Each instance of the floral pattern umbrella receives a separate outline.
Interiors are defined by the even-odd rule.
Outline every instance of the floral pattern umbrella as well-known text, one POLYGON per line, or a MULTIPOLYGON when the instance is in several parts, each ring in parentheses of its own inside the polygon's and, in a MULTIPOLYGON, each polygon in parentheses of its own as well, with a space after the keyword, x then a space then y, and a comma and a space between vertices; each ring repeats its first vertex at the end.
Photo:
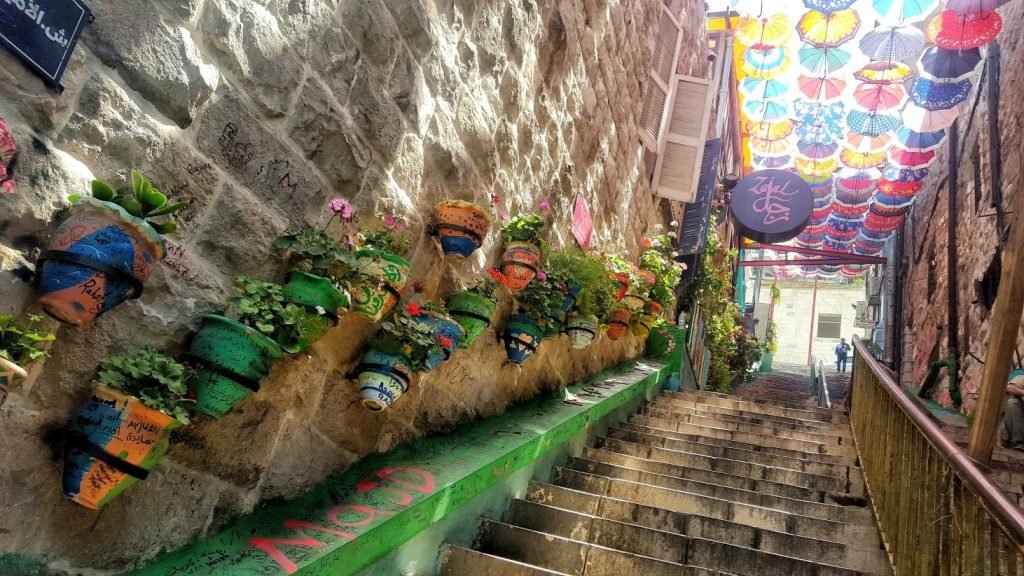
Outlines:
POLYGON ((831 13, 847 9, 856 3, 856 0, 802 0, 805 7, 811 10, 815 10, 824 13, 831 13))
POLYGON ((970 78, 977 74, 978 69, 982 61, 982 57, 979 48, 974 48, 963 50, 949 50, 935 46, 933 46, 925 50, 918 62, 921 77, 938 82, 959 82, 970 78))
POLYGON ((818 47, 805 43, 798 51, 798 60, 801 66, 811 74, 822 77, 836 73, 850 62, 852 54, 840 48, 830 47, 818 47))
POLYGON ((908 103, 902 113, 902 118, 905 126, 917 132, 934 132, 947 128, 953 124, 959 115, 959 109, 955 108, 944 110, 939 110, 933 111, 922 108, 913 103, 908 103))
POLYGON ((870 114, 857 110, 853 110, 847 117, 847 123, 851 131, 862 135, 873 136, 877 136, 894 130, 900 126, 901 122, 898 116, 887 114, 870 114))
POLYGON ((785 83, 776 79, 763 79, 747 77, 740 82, 739 92, 748 100, 754 100, 773 99, 785 97, 789 92, 789 86, 785 83))
POLYGON ((903 85, 898 83, 890 84, 881 84, 861 83, 854 89, 853 98, 857 105, 862 109, 869 112, 887 111, 902 107, 905 103, 908 95, 903 85))
POLYGON ((942 146, 946 139, 947 135, 945 131, 941 130, 933 132, 916 132, 906 127, 902 127, 896 133, 896 141, 905 149, 912 151, 925 152, 935 150, 942 146))
POLYGON ((794 119, 797 123, 796 134, 801 141, 808 142, 817 142, 825 144, 831 144, 843 136, 842 121, 845 115, 845 108, 841 102, 835 102, 827 104, 821 104, 800 99, 794 105, 794 119))
POLYGON ((992 11, 973 12, 966 14, 949 10, 944 10, 930 22, 926 30, 926 34, 929 40, 941 48, 952 50, 962 50, 980 47, 995 39, 998 35, 1002 28, 1002 20, 998 12, 992 11))
POLYGON ((788 67, 790 62, 787 50, 781 47, 762 49, 752 47, 745 50, 743 60, 740 67, 743 72, 754 78, 771 79, 783 73, 788 67))
POLYGON ((902 82, 913 76, 913 71, 907 66, 900 62, 872 62, 866 65, 855 73, 854 77, 859 80, 870 83, 887 84, 902 82))
POLYGON ((738 19, 737 26, 733 36, 737 42, 744 46, 769 48, 778 47, 786 43, 793 34, 793 25, 785 14, 778 13, 766 18, 758 18, 742 17, 738 19))
POLYGON ((826 14, 812 9, 803 15, 797 25, 797 33, 804 42, 819 47, 835 47, 849 40, 855 36, 861 24, 861 20, 858 11, 851 9, 847 9, 826 14))
POLYGON ((873 60, 887 62, 896 62, 908 59, 919 54, 924 47, 925 43, 924 33, 912 25, 899 25, 897 26, 880 26, 869 32, 860 39, 860 47, 863 53, 873 60))
POLYGON ((801 94, 813 101, 820 102, 826 102, 838 99, 846 87, 846 82, 838 78, 821 78, 802 75, 798 77, 797 82, 798 88, 801 94))
POLYGON ((924 78, 916 78, 913 83, 910 92, 910 97, 914 104, 924 109, 933 111, 950 109, 967 100, 973 87, 971 80, 965 80, 955 83, 940 83, 924 78))

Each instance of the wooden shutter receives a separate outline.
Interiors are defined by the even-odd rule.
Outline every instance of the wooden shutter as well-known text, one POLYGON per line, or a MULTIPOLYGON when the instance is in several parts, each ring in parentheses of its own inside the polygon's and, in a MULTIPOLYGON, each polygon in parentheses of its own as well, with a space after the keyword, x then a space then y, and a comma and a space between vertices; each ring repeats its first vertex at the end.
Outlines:
POLYGON ((711 83, 707 80, 679 75, 674 75, 669 95, 667 121, 659 142, 657 163, 655 169, 653 187, 656 195, 685 202, 691 202, 695 199, 710 118, 713 92, 711 83))
POLYGON ((658 145, 665 119, 671 79, 677 68, 677 64, 682 41, 683 29, 679 20, 662 4, 651 66, 643 100, 640 120, 641 130, 641 138, 645 146, 653 152, 657 153, 658 145))

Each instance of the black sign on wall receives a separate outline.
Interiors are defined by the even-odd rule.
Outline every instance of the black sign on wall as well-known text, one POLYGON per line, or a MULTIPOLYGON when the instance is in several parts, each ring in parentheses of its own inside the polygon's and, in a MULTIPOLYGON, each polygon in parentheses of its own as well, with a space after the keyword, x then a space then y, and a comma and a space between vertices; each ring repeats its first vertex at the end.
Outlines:
POLYGON ((757 171, 739 181, 732 193, 731 211, 742 235, 757 242, 770 243, 784 242, 797 236, 809 223, 813 208, 813 195, 808 183, 795 174, 782 170, 770 169, 757 171))
POLYGON ((0 39, 6 48, 19 57, 51 86, 59 90, 61 78, 84 28, 92 19, 91 10, 80 0, 0 0, 0 39))

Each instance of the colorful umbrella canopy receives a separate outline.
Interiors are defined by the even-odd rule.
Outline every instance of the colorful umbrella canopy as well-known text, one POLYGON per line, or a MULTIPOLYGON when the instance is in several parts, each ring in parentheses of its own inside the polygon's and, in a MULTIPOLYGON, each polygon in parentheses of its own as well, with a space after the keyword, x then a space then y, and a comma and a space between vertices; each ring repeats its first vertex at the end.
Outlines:
POLYGON ((909 169, 897 167, 888 167, 883 174, 886 179, 899 182, 922 182, 927 179, 929 172, 927 169, 909 169))
POLYGON ((830 13, 850 8, 854 4, 856 3, 856 0, 802 0, 806 8, 824 13, 830 13))
POLYGON ((801 174, 800 177, 812 186, 822 186, 829 182, 832 177, 832 173, 826 173, 822 174, 801 174))
POLYGON ((982 60, 980 49, 974 48, 963 50, 949 50, 934 46, 925 50, 918 62, 921 77, 938 82, 957 82, 968 79, 975 75, 982 60))
POLYGON ((839 48, 831 47, 818 47, 805 43, 798 51, 798 60, 801 66, 813 75, 826 76, 837 72, 850 62, 852 55, 848 52, 839 48))
POLYGON ((752 77, 764 79, 769 79, 779 75, 787 69, 790 63, 787 49, 781 47, 762 49, 752 47, 746 49, 740 67, 742 71, 752 77))
POLYGON ((1008 3, 1011 0, 945 0, 946 5, 946 9, 966 14, 984 11, 992 11, 1008 3))
POLYGON ((874 10, 874 14, 882 24, 912 24, 916 22, 922 22, 939 4, 938 0, 871 0, 871 6, 874 10))
POLYGON ((787 140, 778 140, 764 139, 754 137, 750 139, 750 148, 753 153, 765 156, 778 157, 791 154, 794 148, 793 143, 787 140))
POLYGON ((824 78, 801 75, 797 80, 798 89, 801 93, 812 101, 821 102, 826 102, 838 98, 846 87, 846 82, 838 78, 824 78))
POLYGON ((830 144, 842 138, 843 133, 842 126, 842 120, 845 116, 845 108, 841 102, 834 102, 830 104, 820 104, 806 101, 801 99, 796 101, 794 108, 794 119, 798 125, 795 133, 800 140, 806 142, 816 142, 824 144, 830 144))
POLYGON ((873 199, 874 189, 856 190, 851 191, 844 188, 837 188, 835 192, 835 202, 852 206, 864 204, 865 206, 873 199))
POLYGON ((945 142, 947 135, 945 131, 941 130, 933 132, 917 132, 903 126, 896 133, 896 139, 900 146, 908 150, 922 152, 932 151, 938 149, 945 142))
POLYGON ((913 76, 913 71, 907 66, 900 62, 872 62, 866 65, 858 71, 853 74, 855 78, 864 82, 880 84, 886 84, 902 82, 913 76))
POLYGON ((952 125, 959 115, 959 109, 955 108, 944 110, 939 110, 933 111, 922 108, 913 103, 908 103, 902 113, 902 117, 904 125, 913 130, 919 132, 933 132, 945 129, 952 125))
POLYGON ((890 161, 897 166, 912 168, 924 168, 930 165, 934 160, 936 155, 934 151, 924 152, 919 152, 909 151, 898 146, 895 146, 888 151, 890 161))
POLYGON ((835 47, 853 38, 860 26, 861 20, 857 10, 847 9, 826 14, 813 9, 803 15, 797 25, 797 32, 801 39, 805 42, 818 47, 835 47))
POLYGON ((851 168, 862 169, 877 168, 885 166, 888 159, 885 151, 877 152, 862 152, 845 147, 840 151, 840 159, 844 165, 851 168))
POLYGON ((853 110, 847 117, 847 123, 851 131, 855 132, 862 135, 873 136, 877 136, 894 130, 900 126, 901 122, 899 117, 895 115, 885 114, 871 114, 857 110, 853 110))
POLYGON ((839 146, 838 142, 825 143, 814 141, 806 142, 802 140, 797 142, 797 150, 803 155, 808 158, 825 159, 832 157, 837 153, 839 146))
POLYGON ((792 157, 787 155, 777 157, 761 156, 754 153, 751 160, 753 166, 758 169, 774 169, 787 167, 792 161, 792 157))
POLYGON ((786 43, 793 34, 793 26, 785 14, 778 13, 766 18, 739 17, 734 35, 735 40, 742 45, 752 47, 777 47, 786 43))
POLYGON ((881 179, 878 184, 878 190, 882 193, 891 196, 905 197, 915 195, 922 190, 924 186, 924 182, 907 182, 893 181, 886 179, 881 179))
POLYGON ((793 123, 790 119, 786 119, 776 122, 752 122, 747 125, 748 132, 751 136, 765 140, 780 140, 787 137, 793 133, 794 127, 793 123))
POLYGON ((973 87, 971 80, 965 80, 955 83, 940 83, 924 78, 916 78, 913 82, 910 93, 910 97, 914 104, 927 110, 948 110, 967 100, 973 87))
POLYGON ((882 84, 860 83, 853 92, 853 99, 859 107, 868 112, 885 111, 902 107, 908 95, 903 85, 898 83, 890 84, 882 84))
POLYGON ((843 194, 848 196, 853 195, 864 194, 871 195, 877 189, 877 185, 876 181, 861 181, 837 180, 834 185, 835 194, 843 194), (847 183, 854 184, 848 188, 847 183))
POLYGON ((992 11, 971 12, 966 14, 949 10, 945 10, 929 22, 926 32, 928 39, 939 47, 951 50, 962 50, 980 47, 995 39, 1002 28, 1002 20, 998 12, 992 11))
POLYGON ((779 98, 786 96, 789 91, 789 86, 785 83, 779 80, 773 79, 764 79, 748 77, 741 81, 739 89, 740 94, 749 100, 758 100, 779 98))
POLYGON ((924 47, 925 43, 924 34, 913 25, 899 25, 897 26, 880 26, 864 35, 860 41, 860 47, 863 53, 873 60, 887 62, 898 62, 909 58, 918 55, 924 47))
POLYGON ((846 138, 849 147, 860 152, 875 152, 887 150, 892 143, 893 136, 887 133, 876 136, 871 136, 848 132, 846 138))
POLYGON ((750 99, 745 102, 743 106, 743 112, 748 119, 758 122, 765 121, 776 121, 788 118, 790 110, 789 103, 783 100, 756 100, 750 99))
POLYGON ((803 176, 815 177, 830 176, 838 167, 838 162, 835 158, 827 159, 817 159, 797 156, 794 160, 794 165, 798 172, 803 176))
POLYGON ((844 168, 837 174, 836 184, 844 186, 851 190, 863 189, 875 186, 877 181, 881 175, 881 171, 874 169, 864 170, 849 168, 844 168))

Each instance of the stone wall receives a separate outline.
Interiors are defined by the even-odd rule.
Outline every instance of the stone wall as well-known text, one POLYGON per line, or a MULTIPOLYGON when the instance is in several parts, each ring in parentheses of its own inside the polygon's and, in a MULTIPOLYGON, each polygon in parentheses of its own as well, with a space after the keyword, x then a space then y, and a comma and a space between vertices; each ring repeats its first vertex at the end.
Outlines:
MULTIPOLYGON (((34 311, 34 258, 66 211, 68 195, 85 191, 92 177, 117 180, 136 167, 172 198, 191 202, 141 299, 124 304, 85 328, 59 327, 49 360, 35 366, 28 382, 14 390, 0 416, 0 552, 44 559, 52 569, 116 571, 210 533, 263 500, 292 497, 364 456, 506 410, 511 405, 638 354, 643 344, 634 337, 573 352, 564 339, 548 342, 521 370, 507 366, 493 329, 437 371, 415 379, 411 391, 386 413, 372 414, 359 406, 357 389, 344 377, 373 326, 353 314, 303 356, 279 361, 263 388, 217 422, 202 417, 175 436, 172 449, 150 477, 97 514, 64 500, 60 496, 61 430, 85 397, 99 361, 131 344, 150 344, 179 353, 203 314, 222 310, 234 274, 282 280, 286 268, 269 244, 288 227, 324 223, 326 202, 339 195, 352 199, 364 224, 387 212, 404 220, 415 247, 410 260, 427 296, 441 298, 497 261, 499 245, 496 228, 475 257, 463 263, 446 262, 424 230, 435 202, 453 197, 487 204, 494 193, 511 214, 550 202, 548 241, 557 246, 572 243, 569 227, 574 197, 582 194, 594 215, 597 248, 636 251, 638 241, 665 213, 644 177, 637 122, 659 12, 657 0, 421 0, 91 0, 96 17, 73 56, 60 95, 48 89, 7 52, 0 53, 0 112, 20 145, 15 195, 0 197, 0 312, 34 311)), ((682 73, 707 75, 702 1, 674 0, 688 25, 682 73)), ((512 303, 504 297, 500 315, 507 316, 512 303)))
MULTIPOLYGON (((994 158, 989 143, 989 117, 997 115, 1002 143, 1002 210, 1010 205, 1024 166, 1024 142, 1022 136, 1024 101, 1020 96, 1024 86, 1024 36, 1019 31, 1024 25, 1024 4, 1013 2, 1000 9, 1005 28, 998 38, 1002 53, 999 110, 993 110, 988 107, 986 81, 979 82, 958 120, 961 152, 958 159, 957 216, 958 285, 959 317, 955 329, 959 332, 963 411, 968 414, 973 410, 983 369, 982 363, 973 356, 984 359, 988 345, 991 298, 999 282, 999 256, 1002 250, 999 224, 1016 216, 996 217, 990 168, 994 158)), ((949 290, 947 256, 949 150, 947 145, 938 154, 926 187, 919 195, 905 224, 904 255, 901 271, 904 280, 903 353, 902 379, 905 386, 919 387, 928 371, 928 362, 947 357, 947 294, 949 290)), ((945 373, 932 396, 947 406, 951 404, 945 373)))

